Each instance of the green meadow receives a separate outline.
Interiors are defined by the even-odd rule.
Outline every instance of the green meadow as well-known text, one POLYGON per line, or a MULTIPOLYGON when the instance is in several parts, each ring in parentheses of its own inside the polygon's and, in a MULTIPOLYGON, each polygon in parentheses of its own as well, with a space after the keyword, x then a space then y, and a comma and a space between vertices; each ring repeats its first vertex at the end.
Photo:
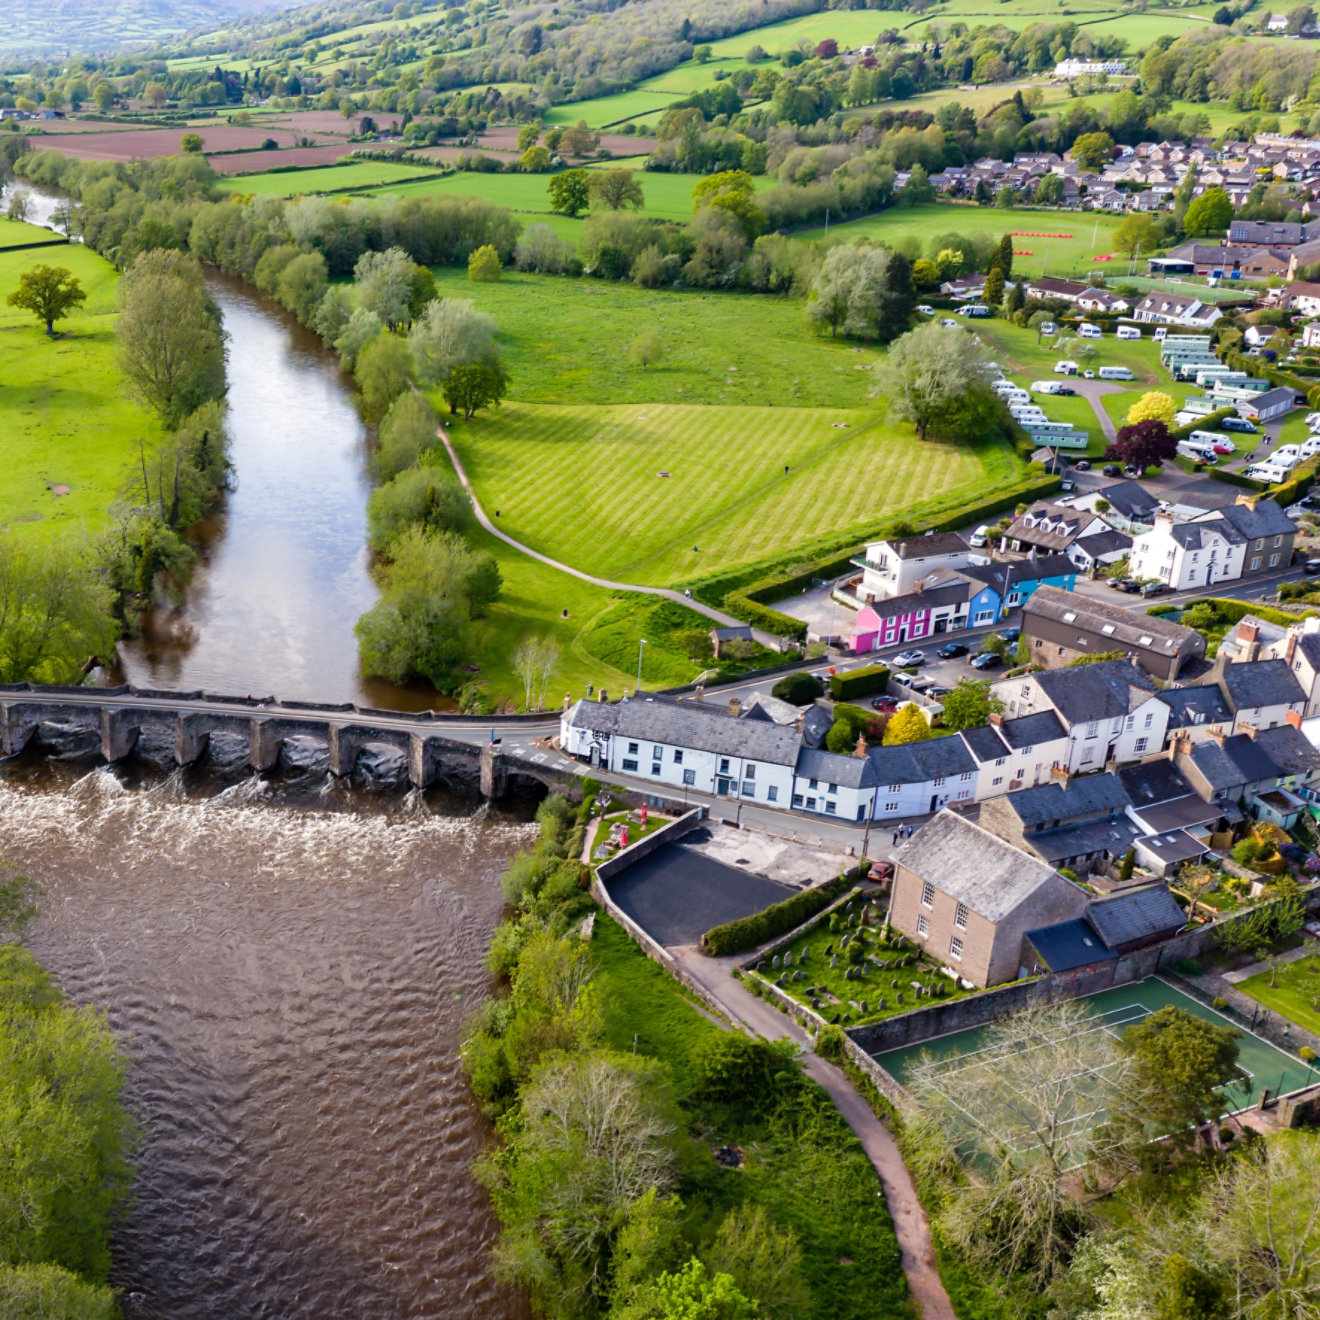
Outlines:
POLYGON ((402 181, 423 179, 432 172, 423 167, 400 164, 394 162, 369 160, 322 167, 223 176, 219 188, 232 194, 284 197, 359 189, 371 189, 402 181))
MULTIPOLYGON (((66 240, 60 235, 47 228, 11 220, 7 218, 0 225, 0 250, 18 247, 29 247, 33 245, 50 246, 67 246, 66 240)), ((41 254, 33 261, 44 260, 49 264, 55 260, 51 254, 41 254)))

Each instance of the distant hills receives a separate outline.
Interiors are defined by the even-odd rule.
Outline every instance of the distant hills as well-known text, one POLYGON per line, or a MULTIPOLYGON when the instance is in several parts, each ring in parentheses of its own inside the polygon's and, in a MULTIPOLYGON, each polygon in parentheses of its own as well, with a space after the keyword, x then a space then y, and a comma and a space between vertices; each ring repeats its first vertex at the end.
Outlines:
POLYGON ((157 42, 193 29, 219 27, 250 12, 290 8, 293 0, 3 0, 4 23, 0 23, 0 57, 62 56, 69 52, 101 54, 126 46, 157 42))

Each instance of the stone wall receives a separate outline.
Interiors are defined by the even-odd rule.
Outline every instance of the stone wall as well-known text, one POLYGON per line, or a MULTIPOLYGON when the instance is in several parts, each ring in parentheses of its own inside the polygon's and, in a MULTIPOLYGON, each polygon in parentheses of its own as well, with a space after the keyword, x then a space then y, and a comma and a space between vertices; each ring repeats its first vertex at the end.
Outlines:
POLYGON ((677 819, 667 823, 615 855, 596 866, 596 875, 604 882, 611 880, 634 863, 640 860, 689 833, 703 821, 708 813, 707 807, 703 805, 688 811, 677 819))

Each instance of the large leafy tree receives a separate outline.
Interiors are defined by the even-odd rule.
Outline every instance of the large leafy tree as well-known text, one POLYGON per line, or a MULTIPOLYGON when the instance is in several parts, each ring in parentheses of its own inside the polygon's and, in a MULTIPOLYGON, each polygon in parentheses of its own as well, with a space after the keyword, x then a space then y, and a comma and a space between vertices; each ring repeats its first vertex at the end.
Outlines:
POLYGON ((1227 229, 1233 218, 1233 207, 1227 192, 1221 187, 1209 188, 1188 205, 1183 221, 1184 232, 1193 235, 1209 234, 1227 229))
POLYGON ((43 322, 47 335, 54 335, 54 322, 67 318, 73 309, 85 302, 87 295, 80 282, 67 268, 39 264, 32 269, 21 274, 18 289, 8 295, 8 304, 32 312, 43 322))
POLYGON ((942 721, 945 727, 956 731, 983 726, 988 722, 990 714, 1003 711, 1003 703, 991 695, 989 682, 963 679, 942 700, 944 710, 942 721))
POLYGON ((589 186, 591 204, 613 211, 623 209, 641 210, 645 203, 642 186, 637 171, 620 168, 592 173, 589 186))
POLYGON ((548 190, 552 210, 574 218, 587 209, 590 201, 590 177, 585 169, 577 168, 556 173, 549 179, 548 190))
POLYGON ((1173 458, 1177 451, 1177 441, 1163 421, 1150 419, 1120 428, 1115 439, 1105 450, 1103 459, 1134 465, 1142 469, 1158 465, 1173 458))
POLYGON ((959 422, 988 421, 993 417, 993 401, 984 376, 984 355, 966 331, 929 321, 892 342, 885 360, 876 371, 878 392, 886 399, 891 417, 914 424, 919 438, 924 440, 932 432, 950 432, 959 422))
POLYGON ((500 403, 507 389, 507 376, 497 361, 485 361, 479 363, 454 367, 443 384, 442 393, 452 415, 462 414, 465 419, 470 419, 480 409, 500 403))

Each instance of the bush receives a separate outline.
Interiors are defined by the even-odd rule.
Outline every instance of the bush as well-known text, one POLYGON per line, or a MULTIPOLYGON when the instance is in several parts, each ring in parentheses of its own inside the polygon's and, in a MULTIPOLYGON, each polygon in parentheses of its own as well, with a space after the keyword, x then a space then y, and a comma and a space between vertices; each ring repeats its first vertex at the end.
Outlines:
POLYGON ((890 673, 889 668, 882 663, 840 674, 831 675, 829 682, 831 696, 836 700, 846 700, 883 691, 887 685, 890 673))
POLYGON ((1234 860, 1243 865, 1249 865, 1257 860, 1261 856, 1263 847, 1259 840, 1252 837, 1242 839, 1232 847, 1232 855, 1234 860))
POLYGON ((778 699, 797 706, 804 706, 812 703, 824 693, 824 687, 819 678, 812 674, 800 671, 788 675, 776 682, 772 689, 772 696, 778 699))
POLYGON ((825 908, 843 892, 848 882, 836 880, 819 887, 803 891, 754 915, 712 928, 701 938, 702 951, 709 956, 718 957, 743 952, 796 928, 825 908))
POLYGON ((1227 1001, 1223 996, 1213 998, 1211 1006, 1218 1010, 1221 1010, 1227 1007, 1227 1001))
POLYGON ((845 1032, 837 1025, 827 1025, 820 1030, 815 1040, 815 1052, 822 1058, 837 1064, 845 1063, 847 1057, 845 1032))

